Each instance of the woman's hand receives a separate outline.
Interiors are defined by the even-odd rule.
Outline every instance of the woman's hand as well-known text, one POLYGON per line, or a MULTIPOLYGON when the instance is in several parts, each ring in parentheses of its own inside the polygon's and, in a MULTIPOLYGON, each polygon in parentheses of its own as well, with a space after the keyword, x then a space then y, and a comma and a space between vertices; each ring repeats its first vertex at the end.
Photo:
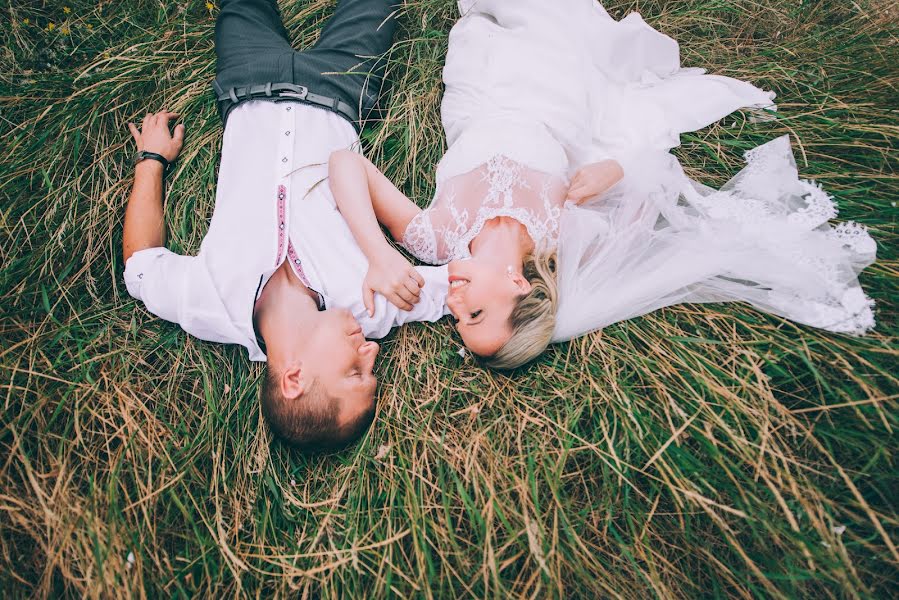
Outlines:
POLYGON ((147 113, 143 120, 141 130, 133 123, 128 124, 129 129, 137 145, 137 150, 151 152, 161 155, 170 162, 174 162, 181 150, 183 143, 185 128, 183 124, 178 124, 174 129, 174 134, 170 133, 168 124, 170 119, 176 119, 180 115, 164 110, 157 113, 147 113))
POLYGON ((583 166, 573 177, 567 196, 568 200, 579 204, 606 191, 618 182, 623 176, 623 170, 617 161, 610 159, 583 166))
POLYGON ((381 250, 370 260, 369 269, 363 281, 363 294, 364 304, 371 318, 375 313, 374 292, 382 293, 392 304, 403 310, 410 311, 420 299, 420 291, 425 282, 420 273, 394 248, 385 242, 381 250))

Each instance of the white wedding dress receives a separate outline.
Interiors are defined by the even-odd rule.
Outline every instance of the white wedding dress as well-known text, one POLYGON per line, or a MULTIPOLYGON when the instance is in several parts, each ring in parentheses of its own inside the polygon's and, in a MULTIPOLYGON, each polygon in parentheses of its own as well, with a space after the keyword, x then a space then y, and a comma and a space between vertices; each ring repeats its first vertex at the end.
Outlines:
POLYGON ((861 225, 827 225, 837 213, 830 198, 814 184, 800 181, 786 135, 747 153, 748 166, 718 192, 689 180, 668 150, 678 145, 680 133, 697 130, 740 108, 774 110, 772 94, 738 80, 681 67, 677 42, 651 28, 635 12, 617 23, 594 0, 460 0, 461 17, 451 31, 445 69, 442 117, 449 148, 437 167, 437 189, 431 205, 411 221, 402 244, 422 261, 438 264, 469 256, 468 245, 488 220, 507 215, 524 224, 538 249, 559 248, 559 308, 553 341, 560 341, 678 302, 746 301, 763 310, 833 331, 861 333, 873 326, 872 304, 861 291, 855 275, 874 259, 875 245, 861 225), (622 163, 626 177, 610 191, 579 208, 564 202, 569 179, 582 166, 611 156, 622 163))

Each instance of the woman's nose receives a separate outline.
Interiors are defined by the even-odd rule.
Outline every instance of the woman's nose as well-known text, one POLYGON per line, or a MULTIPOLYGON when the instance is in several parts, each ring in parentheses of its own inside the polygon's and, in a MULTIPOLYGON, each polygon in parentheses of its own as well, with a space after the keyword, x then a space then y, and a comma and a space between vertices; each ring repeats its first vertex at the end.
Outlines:
POLYGON ((452 314, 454 318, 459 319, 458 315, 460 311, 460 302, 458 298, 447 298, 447 306, 452 314))

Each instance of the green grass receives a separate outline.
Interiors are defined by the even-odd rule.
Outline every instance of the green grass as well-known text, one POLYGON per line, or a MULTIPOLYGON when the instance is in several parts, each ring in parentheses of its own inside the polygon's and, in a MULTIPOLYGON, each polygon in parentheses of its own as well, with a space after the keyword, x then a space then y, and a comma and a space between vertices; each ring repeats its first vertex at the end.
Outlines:
MULTIPOLYGON (((460 345, 449 323, 419 324, 396 330, 382 346, 378 420, 360 444, 338 455, 306 458, 271 442, 257 404, 260 371, 239 348, 202 343, 150 315, 127 295, 121 279, 121 224, 131 176, 127 122, 162 106, 181 112, 189 139, 170 185, 166 212, 173 249, 196 252, 213 209, 220 127, 208 86, 213 74, 213 10, 202 2, 96 1, 46 2, 4 4, 0 32, 0 340, 0 587, 3 596, 183 597, 206 596, 393 597, 888 597, 899 590, 896 441, 899 376, 896 339, 897 255, 898 11, 887 1, 708 0, 613 2, 608 7, 616 18, 637 7, 650 23, 679 40, 685 63, 753 81, 778 92, 779 119, 757 124, 741 113, 685 138, 677 153, 693 177, 719 185, 739 168, 741 151, 786 132, 792 133, 802 175, 819 180, 838 200, 842 217, 864 222, 879 242, 879 259, 860 279, 878 303, 878 332, 861 339, 823 333, 737 306, 686 306, 665 310, 550 349, 536 364, 510 376, 486 372, 455 354, 460 345)), ((440 70, 456 8, 451 1, 406 0, 390 70, 394 84, 385 121, 364 132, 369 155, 423 205, 433 190, 433 166, 444 146, 439 122, 440 70)), ((297 47, 312 43, 333 1, 281 4, 297 47)))

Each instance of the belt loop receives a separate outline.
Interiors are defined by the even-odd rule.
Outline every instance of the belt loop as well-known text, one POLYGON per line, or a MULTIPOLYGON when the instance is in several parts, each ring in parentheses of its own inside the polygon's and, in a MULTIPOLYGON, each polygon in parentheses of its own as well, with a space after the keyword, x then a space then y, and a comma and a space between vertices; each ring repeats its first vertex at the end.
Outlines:
POLYGON ((271 97, 272 93, 272 82, 270 81, 265 84, 265 87, 264 92, 266 97, 271 97))
POLYGON ((231 87, 228 93, 229 93, 230 100, 236 105, 239 101, 235 91, 235 87, 231 87))

